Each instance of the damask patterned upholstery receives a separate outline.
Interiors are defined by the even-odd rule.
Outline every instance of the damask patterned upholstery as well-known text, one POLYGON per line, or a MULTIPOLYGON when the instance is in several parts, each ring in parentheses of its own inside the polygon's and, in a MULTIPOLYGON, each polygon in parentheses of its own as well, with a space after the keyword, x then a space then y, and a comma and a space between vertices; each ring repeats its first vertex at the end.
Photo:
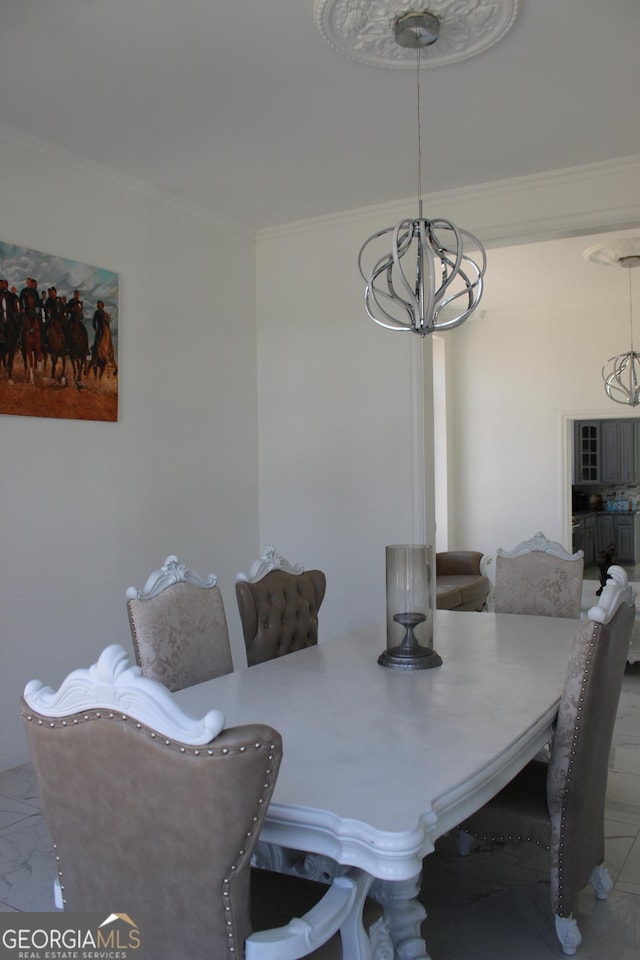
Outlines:
POLYGON ((280 569, 274 569, 255 582, 236 580, 235 588, 249 666, 285 655, 318 643, 318 612, 325 595, 326 577, 321 570, 313 570, 293 573, 280 569))
POLYGON ((158 681, 173 691, 232 672, 233 666, 226 617, 221 592, 214 579, 214 585, 202 586, 198 583, 181 580, 163 586, 160 592, 148 598, 129 596, 127 607, 136 661, 146 676, 158 681))
MULTIPOLYGON (((611 567, 618 582, 609 581, 609 593, 616 589, 620 599, 608 623, 594 620, 600 607, 592 608, 578 630, 568 664, 550 759, 546 761, 536 758, 490 802, 461 825, 461 831, 486 841, 530 841, 550 850, 550 887, 552 912, 559 918, 570 918, 579 892, 591 879, 599 897, 606 900, 610 881, 605 870, 599 870, 604 858, 604 808, 610 747, 636 607, 626 602, 626 575, 620 567, 611 567)), ((567 925, 557 924, 564 953, 573 954, 580 941, 579 932, 570 919, 567 925)))
POLYGON ((498 549, 496 559, 495 612, 571 618, 576 620, 580 615, 584 561, 582 552, 571 556, 563 550, 564 556, 557 555, 562 548, 546 539, 543 534, 538 534, 531 541, 525 542, 530 548, 525 552, 525 543, 510 553, 498 549))

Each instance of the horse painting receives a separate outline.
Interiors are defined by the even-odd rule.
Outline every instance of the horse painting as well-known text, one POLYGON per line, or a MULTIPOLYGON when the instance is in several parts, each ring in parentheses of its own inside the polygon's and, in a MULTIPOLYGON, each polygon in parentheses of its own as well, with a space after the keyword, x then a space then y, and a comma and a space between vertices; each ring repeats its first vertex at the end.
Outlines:
POLYGON ((38 301, 31 290, 25 292, 25 298, 23 318, 22 345, 22 353, 25 372, 28 372, 30 382, 34 384, 34 372, 42 369, 43 358, 42 349, 42 336, 41 319, 37 308, 38 301))
POLYGON ((13 366, 15 357, 20 341, 20 322, 18 318, 8 316, 6 323, 2 324, 0 343, 0 364, 7 372, 9 383, 13 383, 13 366))
POLYGON ((114 369, 114 376, 118 376, 118 371, 110 328, 110 316, 106 311, 102 311, 101 321, 97 325, 95 342, 92 351, 92 355, 90 360, 87 365, 87 374, 93 369, 95 377, 101 380, 108 364, 112 365, 114 369))
POLYGON ((66 387, 66 361, 68 350, 66 333, 64 327, 64 315, 61 310, 57 309, 52 311, 47 329, 48 353, 51 364, 51 379, 55 381, 58 358, 61 362, 60 383, 66 387))
POLYGON ((79 390, 83 387, 82 376, 89 351, 88 334, 83 321, 74 310, 70 317, 67 326, 67 335, 68 353, 71 364, 74 380, 79 390))

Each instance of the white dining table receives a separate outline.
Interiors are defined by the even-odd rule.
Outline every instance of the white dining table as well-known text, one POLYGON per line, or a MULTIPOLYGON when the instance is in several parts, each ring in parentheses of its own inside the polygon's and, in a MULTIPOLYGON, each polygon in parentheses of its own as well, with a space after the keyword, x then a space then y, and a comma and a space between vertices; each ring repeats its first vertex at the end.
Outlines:
POLYGON ((434 647, 443 659, 442 666, 428 670, 409 671, 380 667, 376 659, 385 647, 385 625, 372 625, 310 648, 179 691, 174 696, 183 709, 198 717, 213 707, 223 710, 227 727, 252 722, 269 723, 283 735, 284 757, 261 835, 261 841, 325 858, 341 866, 359 866, 375 879, 372 895, 383 904, 397 957, 429 958, 419 932, 424 910, 414 899, 419 889, 423 858, 434 850, 434 842, 493 796, 550 740, 572 642, 580 623, 576 620, 504 614, 438 611, 434 612, 434 647))

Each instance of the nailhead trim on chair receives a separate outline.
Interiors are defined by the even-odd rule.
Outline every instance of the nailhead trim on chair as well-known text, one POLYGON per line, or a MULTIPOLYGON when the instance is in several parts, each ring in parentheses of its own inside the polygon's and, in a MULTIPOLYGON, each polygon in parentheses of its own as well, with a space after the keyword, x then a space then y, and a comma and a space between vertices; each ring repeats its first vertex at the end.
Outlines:
POLYGON ((591 667, 595 645, 597 625, 594 625, 583 672, 581 689, 577 707, 573 733, 572 743, 563 793, 561 808, 561 831, 559 843, 558 864, 558 915, 564 917, 564 845, 563 832, 566 821, 566 806, 570 789, 577 743, 582 716, 585 690, 591 667))
MULTIPOLYGON (((233 930, 233 919, 231 915, 231 889, 232 877, 226 877, 223 882, 223 899, 225 912, 228 914, 227 924, 230 928, 228 935, 229 939, 229 955, 235 955, 236 951, 236 945, 233 930)), ((272 768, 268 766, 266 772, 267 779, 264 785, 265 790, 270 786, 271 780, 272 768)), ((231 867, 232 875, 237 869, 239 859, 244 855, 245 851, 241 849, 238 854, 238 859, 231 867)), ((272 752, 268 756, 268 761, 270 762, 275 758, 272 752)), ((264 803, 264 797, 259 797, 258 802, 259 806, 264 803)), ((248 831, 246 835, 249 839, 253 836, 253 831, 248 831)), ((252 822, 257 823, 259 817, 255 814, 252 822)), ((272 751, 274 747, 272 743, 269 748, 272 751)), ((241 751, 245 751, 246 747, 241 747, 241 751)), ((255 743, 257 748, 262 744, 255 743)))
MULTIPOLYGON (((223 882, 223 890, 224 910, 230 914, 226 924, 232 928, 230 889, 232 878, 226 878, 223 882)), ((64 896, 63 870, 60 865, 60 857, 56 852, 57 871, 63 904, 67 902, 64 896)), ((206 756, 220 755, 225 756, 229 755, 233 756, 236 752, 227 747, 221 749, 207 748, 206 756)), ((87 721, 103 718, 102 711, 96 711, 92 713, 84 713, 82 720, 87 721)), ((187 753, 187 748, 178 742, 174 743, 168 739, 164 739, 164 744, 178 749, 182 753, 187 753)), ((229 948, 229 955, 236 955, 236 948, 233 931, 231 929, 228 935, 230 939, 229 948)), ((136 729, 147 730, 151 739, 157 739, 157 734, 136 720, 136 729)), ((109 712, 107 718, 125 721, 129 720, 128 715, 109 712)), ((271 785, 272 766, 268 766, 266 770, 266 781, 264 785, 265 792, 271 785)), ((68 721, 65 719, 58 722, 49 720, 48 726, 52 728, 68 726, 68 721)), ((44 726, 45 721, 28 713, 25 718, 30 722, 36 721, 39 726, 44 726)), ((239 850, 237 860, 231 867, 232 873, 236 871, 240 858, 244 856, 245 852, 244 848, 239 850)), ((271 743, 268 748, 270 752, 267 758, 269 763, 273 762, 275 745, 271 743)), ((258 741, 253 745, 256 750, 263 749, 264 744, 258 741)), ((247 747, 243 745, 238 748, 237 753, 246 753, 247 747)), ((201 756, 201 751, 198 747, 192 750, 194 756, 201 756)), ((258 809, 264 802, 264 796, 258 798, 258 809)), ((259 818, 257 814, 252 817, 252 823, 257 823, 259 818)), ((79 718, 73 717, 73 725, 80 723, 79 718)), ((247 831, 246 838, 252 837, 254 831, 247 831)), ((53 844, 54 851, 58 850, 57 845, 53 844)))
MULTIPOLYGON (((566 808, 571 785, 575 754, 583 712, 584 694, 591 667, 595 645, 597 625, 594 625, 583 672, 581 689, 576 710, 576 716, 573 729, 572 746, 570 753, 561 806, 560 817, 561 824, 558 857, 558 916, 564 916, 564 851, 565 847, 563 833, 566 823, 566 808)), ((514 836, 509 834, 498 836, 493 835, 489 836, 473 833, 474 838, 487 842, 492 841, 502 842, 526 840, 546 849, 550 850, 550 845, 542 843, 529 837, 514 836)))

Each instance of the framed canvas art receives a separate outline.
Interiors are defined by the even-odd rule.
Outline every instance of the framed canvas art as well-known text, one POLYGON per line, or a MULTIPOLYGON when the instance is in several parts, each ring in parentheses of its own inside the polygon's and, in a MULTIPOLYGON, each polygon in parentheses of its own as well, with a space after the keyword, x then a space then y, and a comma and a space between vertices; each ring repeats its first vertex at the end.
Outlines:
POLYGON ((118 373, 119 283, 117 274, 105 269, 0 241, 0 414, 116 422, 118 418, 118 373))

